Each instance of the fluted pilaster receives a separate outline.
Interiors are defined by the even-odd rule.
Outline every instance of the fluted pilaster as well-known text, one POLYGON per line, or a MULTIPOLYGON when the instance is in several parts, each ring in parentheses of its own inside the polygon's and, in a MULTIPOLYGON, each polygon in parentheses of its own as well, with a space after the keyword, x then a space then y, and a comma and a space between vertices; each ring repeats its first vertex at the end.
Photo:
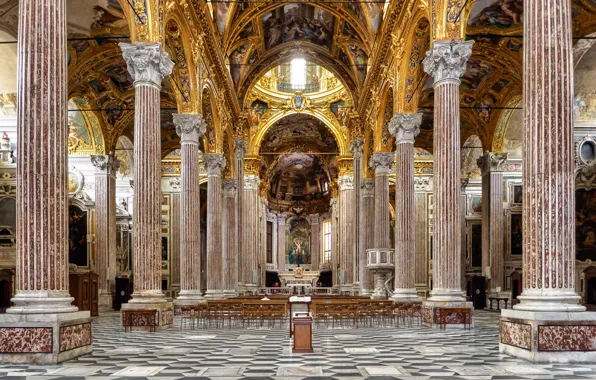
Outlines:
POLYGON ((91 161, 95 168, 95 222, 96 272, 98 276, 99 306, 102 311, 112 310, 113 291, 115 287, 116 265, 116 202, 115 185, 116 173, 120 164, 118 160, 111 154, 107 155, 91 155, 91 161))
POLYGON ((501 296, 508 296, 511 292, 504 292, 500 295, 495 293, 504 290, 504 227, 503 190, 503 179, 502 164, 507 160, 507 153, 498 153, 486 152, 482 157, 478 158, 477 163, 482 173, 482 267, 484 271, 489 266, 490 272, 484 274, 489 279, 489 288, 491 293, 501 296))
POLYGON ((389 182, 389 173, 394 161, 394 157, 392 153, 378 152, 374 152, 372 158, 372 166, 375 170, 375 204, 374 241, 374 248, 390 248, 390 217, 389 182))
POLYGON ((435 91, 434 108, 433 154, 434 158, 434 222, 433 245, 433 288, 429 301, 465 301, 460 280, 462 271, 460 258, 461 252, 461 210, 459 205, 460 183, 460 105, 459 88, 461 75, 465 72, 466 63, 471 54, 473 41, 460 42, 454 41, 435 41, 423 62, 424 70, 434 77, 434 87, 435 91))
POLYGON ((202 302, 200 274, 201 273, 200 254, 200 230, 200 174, 198 166, 200 155, 199 144, 200 138, 206 131, 206 124, 201 115, 195 114, 174 114, 173 119, 177 133, 181 140, 181 175, 180 218, 180 292, 177 300, 192 301, 196 303, 202 302))
POLYGON ((397 302, 415 302, 419 301, 416 291, 415 282, 415 222, 416 216, 414 190, 414 140, 418 133, 422 119, 422 113, 416 114, 396 114, 389 124, 389 131, 395 137, 396 147, 395 157, 396 163, 395 236, 395 289, 393 299, 397 302))
POLYGON ((205 297, 209 299, 218 299, 223 298, 223 284, 222 279, 223 275, 222 238, 222 213, 223 209, 222 186, 222 181, 221 174, 226 165, 226 160, 222 153, 204 154, 205 167, 208 173, 207 212, 207 266, 208 270, 207 277, 207 291, 205 297))
POLYGON ((225 298, 237 296, 238 274, 238 254, 235 211, 236 213, 237 183, 236 179, 227 179, 223 181, 223 273, 223 286, 225 298))
POLYGON ((18 137, 17 193, 16 294, 12 301, 16 305, 8 309, 8 313, 56 313, 77 311, 77 307, 71 305, 73 298, 69 296, 68 277, 68 227, 67 172, 68 160, 67 133, 67 100, 68 96, 67 81, 66 0, 23 0, 19 4, 18 81, 17 109, 18 137))
POLYGON ((161 287, 161 191, 160 187, 161 171, 161 138, 160 93, 162 80, 171 74, 174 64, 170 59, 168 53, 163 50, 160 43, 150 44, 138 43, 134 45, 121 42, 120 46, 129 72, 134 80, 135 94, 134 153, 134 199, 133 254, 134 289, 133 298, 129 303, 149 302, 165 302, 161 287))

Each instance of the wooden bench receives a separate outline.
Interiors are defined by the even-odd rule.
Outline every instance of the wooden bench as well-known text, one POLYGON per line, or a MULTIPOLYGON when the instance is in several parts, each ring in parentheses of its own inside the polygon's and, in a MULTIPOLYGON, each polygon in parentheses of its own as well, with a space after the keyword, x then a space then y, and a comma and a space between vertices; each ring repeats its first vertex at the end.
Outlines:
POLYGON ((493 307, 493 301, 496 301, 497 303, 497 311, 500 311, 500 302, 503 301, 504 301, 505 305, 505 309, 509 308, 508 307, 508 298, 500 297, 489 297, 490 304, 490 308, 492 311, 493 307))
POLYGON ((157 309, 152 309, 148 310, 133 310, 123 311, 122 317, 124 329, 125 334, 128 328, 132 333, 132 327, 149 327, 149 332, 155 332, 157 327, 159 323, 159 313, 157 309), (133 321, 135 317, 144 318, 148 321, 146 325, 134 325, 133 321))

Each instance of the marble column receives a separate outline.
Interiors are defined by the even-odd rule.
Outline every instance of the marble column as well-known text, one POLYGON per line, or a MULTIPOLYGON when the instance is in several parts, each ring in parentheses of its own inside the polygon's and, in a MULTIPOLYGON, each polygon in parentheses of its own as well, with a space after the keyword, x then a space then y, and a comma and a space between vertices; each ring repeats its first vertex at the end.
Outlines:
POLYGON ((504 230, 503 185, 503 174, 501 166, 507 160, 507 153, 498 153, 486 152, 482 157, 478 158, 477 163, 482 173, 482 264, 483 270, 489 268, 489 273, 484 273, 488 280, 489 288, 488 296, 510 298, 511 291, 504 291, 504 230))
POLYGON ((524 50, 523 105, 524 113, 523 166, 523 193, 522 197, 523 217, 523 292, 518 298, 521 302, 514 306, 514 310, 502 310, 500 337, 500 351, 534 361, 565 362, 593 362, 596 358, 594 347, 594 332, 596 328, 596 313, 584 311, 574 287, 575 247, 575 194, 573 100, 574 94, 571 7, 569 0, 527 0, 524 5, 524 50), (516 332, 522 329, 530 338, 526 340, 516 332))
POLYGON ((427 248, 428 242, 428 229, 427 220, 428 216, 427 199, 427 192, 415 192, 415 241, 415 257, 414 261, 415 265, 415 284, 417 292, 420 298, 425 298, 429 289, 429 277, 428 254, 427 248))
POLYGON ((181 219, 181 213, 180 204, 181 200, 180 187, 180 178, 172 178, 169 182, 172 189, 171 196, 171 203, 170 224, 171 228, 170 251, 171 262, 170 273, 170 288, 177 298, 181 288, 181 264, 180 249, 181 227, 180 223, 181 219))
POLYGON ((374 191, 375 195, 374 224, 374 248, 390 248, 390 207, 389 184, 389 173, 394 161, 393 153, 375 152, 372 157, 372 165, 375 170, 375 182, 374 191))
POLYGON ((339 228, 339 251, 340 273, 340 279, 341 291, 347 293, 352 293, 354 260, 354 219, 353 221, 354 210, 353 193, 354 189, 353 174, 345 174, 339 177, 339 191, 340 189, 339 200, 338 222, 339 228))
POLYGON ((222 153, 216 153, 214 154, 205 154, 203 157, 208 175, 207 206, 207 287, 205 298, 211 300, 220 299, 224 298, 222 277, 223 279, 222 234, 222 217, 223 209, 222 186, 222 179, 221 174, 226 165, 226 160, 222 153))
POLYGON ((249 292, 255 292, 257 287, 257 272, 259 237, 259 178, 256 174, 244 175, 243 211, 244 222, 242 227, 243 237, 243 245, 244 247, 242 256, 244 289, 249 292))
POLYGON ((374 227, 375 205, 375 198, 374 196, 375 180, 368 178, 362 181, 361 190, 361 194, 360 230, 359 250, 360 280, 360 294, 363 296, 371 296, 374 290, 374 281, 372 273, 366 269, 367 254, 366 253, 368 249, 374 248, 374 227))
POLYGON ((113 154, 107 155, 91 155, 91 161, 95 168, 95 222, 96 230, 95 234, 96 250, 96 273, 98 274, 99 306, 100 311, 109 311, 113 308, 112 304, 113 300, 115 287, 116 265, 116 188, 115 186, 116 174, 120 164, 113 154))
POLYGON ((421 113, 415 114, 396 114, 389 124, 389 131, 395 137, 396 149, 395 155, 396 167, 395 232, 395 289, 392 299, 396 302, 405 303, 420 302, 415 285, 415 237, 416 217, 414 189, 414 139, 418 135, 422 117, 421 113))
POLYGON ((278 247, 277 251, 278 255, 277 262, 278 260, 278 272, 282 272, 285 271, 286 257, 286 225, 287 215, 283 214, 277 214, 277 225, 278 223, 277 230, 278 234, 277 241, 278 247))
POLYGON ((247 151, 247 145, 245 140, 241 138, 235 138, 234 141, 235 176, 236 184, 236 198, 235 219, 236 233, 237 255, 237 266, 238 272, 236 275, 237 283, 236 287, 237 291, 244 291, 243 276, 243 269, 244 245, 243 241, 244 237, 243 227, 244 217, 243 211, 244 201, 244 157, 247 151))
POLYGON ((332 274, 332 287, 339 288, 341 284, 340 269, 339 246, 339 200, 337 195, 330 200, 332 231, 332 258, 331 262, 332 274))
MULTIPOLYGON (((160 43, 148 44, 141 43, 133 44, 121 43, 120 46, 129 72, 134 80, 135 96, 134 147, 134 194, 133 255, 134 290, 130 301, 122 306, 122 313, 132 310, 158 309, 160 326, 172 323, 173 307, 172 302, 167 302, 162 291, 161 225, 161 130, 160 99, 161 81, 171 74, 174 64, 160 43)), ((145 322, 140 328, 148 330, 145 322)))
POLYGON ((361 253, 359 249, 360 245, 360 233, 361 225, 357 222, 360 220, 361 208, 361 187, 363 172, 363 151, 364 139, 361 137, 355 137, 352 142, 350 148, 353 158, 354 182, 354 222, 354 248, 355 251, 354 256, 354 292, 359 292, 361 288, 361 271, 360 267, 361 263, 360 256, 361 253))
POLYGON ((223 262, 223 281, 224 297, 229 298, 237 296, 238 274, 238 255, 235 212, 236 212, 237 186, 237 179, 225 179, 223 182, 223 262))
POLYGON ((181 184, 180 207, 180 291, 175 303, 177 305, 193 305, 205 302, 201 292, 200 279, 201 268, 200 263, 200 233, 196 233, 200 230, 200 173, 198 165, 201 154, 199 149, 200 139, 206 132, 206 124, 201 115, 197 114, 173 114, 173 121, 176 126, 176 131, 181 141, 181 184))
POLYGON ((320 243, 321 241, 320 218, 319 214, 311 214, 309 220, 310 218, 311 236, 311 270, 318 271, 321 263, 321 247, 320 243))
POLYGON ((14 305, 7 310, 7 314, 0 315, 0 340, 3 347, 0 362, 50 364, 59 362, 91 352, 91 320, 89 311, 79 312, 69 293, 68 260, 68 196, 67 97, 67 21, 65 0, 24 0, 19 2, 19 37, 17 49, 18 84, 17 107, 18 160, 16 181, 17 191, 16 219, 18 236, 16 243, 16 294, 12 299, 14 305), (61 350, 63 344, 75 344, 78 348, 68 351, 61 350), (73 329, 60 333, 63 326, 74 325, 73 329))
MULTIPOLYGON (((434 108, 433 154, 434 160, 433 174, 434 178, 434 220, 433 243, 433 289, 423 309, 423 322, 436 325, 436 308, 447 307, 459 307, 472 308, 471 303, 467 303, 460 281, 462 272, 461 261, 461 211, 459 202, 461 169, 460 164, 460 99, 459 92, 460 78, 466 70, 466 63, 472 52, 473 41, 453 41, 434 41, 423 62, 424 70, 434 78, 433 86, 435 91, 434 108)), ((463 321, 454 319, 447 327, 461 327, 463 321)))

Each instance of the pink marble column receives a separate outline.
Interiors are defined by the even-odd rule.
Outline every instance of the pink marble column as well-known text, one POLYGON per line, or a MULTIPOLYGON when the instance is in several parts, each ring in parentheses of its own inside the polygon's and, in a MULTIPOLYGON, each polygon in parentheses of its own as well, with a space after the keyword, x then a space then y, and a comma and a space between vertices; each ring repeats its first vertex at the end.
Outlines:
POLYGON ((503 194, 503 174, 501 166, 507 160, 507 153, 498 153, 486 152, 483 156, 477 159, 477 163, 482 173, 482 264, 483 272, 488 266, 490 273, 484 273, 489 280, 489 291, 488 296, 508 298, 512 292, 504 290, 504 232, 505 228, 504 221, 503 194))
POLYGON ((69 293, 68 278, 68 216, 67 183, 68 170, 67 81, 66 0, 24 0, 19 2, 18 81, 17 114, 18 132, 17 195, 16 294, 12 301, 15 305, 8 309, 8 313, 30 314, 76 312, 78 308, 70 304, 73 300, 69 293))
POLYGON ((69 292, 68 253, 68 182, 67 69, 67 23, 66 0, 20 0, 19 5, 17 60, 18 81, 17 110, 18 160, 16 170, 17 199, 16 204, 16 295, 12 298, 13 306, 0 316, 0 362, 17 364, 53 364, 92 352, 92 322, 89 311, 78 311, 69 292))
POLYGON ((375 170, 375 185, 374 190, 375 194, 374 229, 374 248, 390 248, 390 212, 389 179, 389 173, 394 161, 394 156, 392 153, 378 152, 374 152, 372 158, 372 165, 375 170))
POLYGON ((238 282, 235 288, 239 291, 242 291, 244 287, 243 283, 244 247, 243 241, 244 237, 243 227, 244 215, 244 158, 248 149, 246 141, 241 138, 235 138, 234 141, 235 177, 237 185, 236 186, 236 200, 235 219, 237 242, 237 264, 238 272, 236 277, 238 282))
POLYGON ((466 63, 472 52, 473 41, 459 42, 455 41, 434 41, 431 50, 427 52, 423 62, 424 70, 434 78, 433 86, 435 90, 434 107, 433 153, 434 157, 434 213, 433 254, 433 288, 429 301, 465 301, 460 281, 462 271, 460 258, 461 250, 461 211, 459 205, 460 183, 460 101, 459 92, 460 78, 466 70, 466 63))
MULTIPOLYGON (((363 153, 364 139, 361 137, 356 137, 352 140, 350 148, 353 158, 354 182, 354 220, 359 222, 361 211, 361 187, 363 172, 363 153)), ((361 224, 355 221, 354 226, 354 284, 355 288, 354 291, 359 292, 361 288, 361 279, 366 269, 361 267, 360 255, 366 256, 366 252, 361 252, 360 249, 361 224)))
POLYGON ((221 174, 226 165, 226 160, 222 153, 217 153, 213 154, 204 154, 205 167, 208 173, 207 210, 207 291, 204 298, 211 299, 221 299, 224 297, 223 290, 223 285, 222 228, 223 199, 222 196, 222 179, 221 174))
POLYGON ((367 178, 362 181, 361 189, 361 193, 360 232, 359 250, 360 254, 359 260, 361 271, 361 279, 360 283, 361 287, 360 294, 364 296, 371 296, 374 290, 374 279, 372 273, 366 269, 367 255, 367 250, 374 247, 374 230, 375 208, 375 198, 374 193, 375 183, 374 179, 367 178))
POLYGON ((415 282, 415 226, 416 218, 414 190, 414 139, 418 135, 422 117, 421 113, 415 114, 398 114, 394 116, 389 125, 389 131, 395 137, 396 147, 395 157, 396 163, 395 236, 395 287, 393 301, 405 303, 420 301, 416 291, 415 282))
POLYGON ((243 199, 243 211, 244 222, 242 227, 243 237, 243 247, 242 257, 244 289, 249 292, 256 292, 258 273, 258 256, 259 240, 260 236, 259 231, 259 198, 258 191, 260 182, 259 177, 253 174, 245 175, 243 186, 244 190, 243 199))
POLYGON ((115 288, 116 264, 116 199, 115 186, 116 174, 120 164, 113 154, 107 155, 91 155, 91 161, 96 169, 95 176, 95 228, 96 266, 95 271, 99 276, 98 284, 99 292, 99 305, 100 311, 107 311, 112 310, 113 292, 113 288, 115 288))
POLYGON ((223 261, 222 269, 223 275, 223 290, 225 298, 231 298, 238 295, 238 291, 237 287, 238 283, 238 253, 235 212, 236 212, 237 186, 237 179, 225 179, 223 182, 223 220, 222 231, 223 239, 222 243, 223 261))
POLYGON ((353 217, 354 213, 353 192, 354 188, 353 177, 350 173, 339 177, 339 188, 340 192, 338 213, 339 239, 340 283, 342 292, 352 293, 354 260, 354 221, 353 217))
POLYGON ((332 272, 332 284, 334 288, 339 288, 341 284, 340 256, 338 244, 339 240, 339 201, 338 197, 335 197, 330 200, 331 217, 332 229, 332 258, 331 262, 332 272))
POLYGON ((200 275, 201 271, 200 260, 200 233, 196 233, 200 230, 200 182, 199 159, 201 155, 199 148, 200 138, 206 131, 206 124, 201 115, 197 114, 173 114, 173 121, 176 127, 176 131, 181 141, 181 182, 180 205, 180 292, 175 304, 183 305, 196 304, 204 302, 200 287, 200 275))
POLYGON ((150 44, 137 43, 133 44, 121 43, 123 57, 127 64, 129 72, 134 80, 135 94, 134 155, 134 212, 133 235, 133 259, 134 291, 130 303, 166 303, 164 295, 161 289, 161 188, 161 136, 160 93, 162 80, 171 74, 174 65, 160 43, 150 44))
POLYGON ((277 232, 278 234, 277 239, 278 249, 277 247, 278 259, 277 257, 278 265, 278 271, 281 272, 285 271, 286 259, 286 225, 287 215, 283 214, 277 214, 277 232))
POLYGON ((311 235, 311 270, 318 271, 320 266, 321 260, 321 252, 320 247, 321 237, 320 222, 320 218, 319 214, 311 214, 309 218, 310 219, 311 235))

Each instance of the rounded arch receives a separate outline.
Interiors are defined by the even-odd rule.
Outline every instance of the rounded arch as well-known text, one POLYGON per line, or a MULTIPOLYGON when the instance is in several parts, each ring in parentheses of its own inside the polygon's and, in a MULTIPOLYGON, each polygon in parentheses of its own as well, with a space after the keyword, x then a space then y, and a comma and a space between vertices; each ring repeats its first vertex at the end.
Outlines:
POLYGON ((492 146, 492 151, 497 152, 502 152, 505 138, 513 113, 517 110, 511 109, 520 106, 522 99, 522 95, 518 94, 511 98, 506 104, 505 109, 501 111, 498 121, 497 127, 494 133, 491 146, 492 146))
POLYGON ((81 98, 71 98, 68 102, 68 126, 69 130, 68 135, 68 148, 69 154, 103 154, 106 152, 102 129, 99 119, 86 100, 81 98))
POLYGON ((330 116, 327 112, 323 112, 319 110, 307 110, 303 111, 291 110, 284 110, 274 114, 268 119, 266 123, 253 137, 249 145, 248 154, 251 155, 257 155, 263 140, 267 133, 276 122, 288 116, 296 114, 304 114, 312 116, 321 121, 328 128, 329 128, 338 145, 340 155, 350 155, 346 139, 336 118, 330 116))

